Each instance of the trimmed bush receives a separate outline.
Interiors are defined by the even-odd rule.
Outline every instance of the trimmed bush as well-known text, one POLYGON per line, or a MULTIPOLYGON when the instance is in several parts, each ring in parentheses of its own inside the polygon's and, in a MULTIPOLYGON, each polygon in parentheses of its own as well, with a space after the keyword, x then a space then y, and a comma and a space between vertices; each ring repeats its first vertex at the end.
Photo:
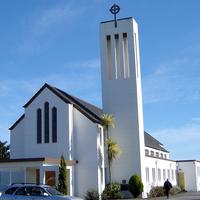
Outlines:
POLYGON ((91 189, 87 191, 85 196, 84 199, 87 200, 99 200, 99 196, 98 191, 94 189, 91 189))
POLYGON ((120 184, 118 183, 112 183, 112 188, 111 190, 111 186, 110 184, 106 185, 106 186, 103 192, 102 197, 104 199, 114 199, 121 198, 120 191, 120 184))
POLYGON ((176 186, 174 187, 172 187, 169 192, 171 195, 175 195, 181 192, 181 188, 176 186))
POLYGON ((160 197, 165 195, 164 190, 162 186, 155 186, 157 187, 152 187, 149 194, 149 197, 160 197))
MULTIPOLYGON (((149 197, 158 197, 165 196, 165 192, 162 186, 155 186, 157 187, 152 187, 151 191, 150 189, 149 197)), ((171 188, 169 192, 171 195, 175 195, 181 192, 181 189, 180 188, 175 186, 176 187, 171 188)))
POLYGON ((136 199, 143 191, 143 184, 141 180, 140 176, 136 175, 133 175, 130 179, 128 184, 128 188, 129 190, 136 199))

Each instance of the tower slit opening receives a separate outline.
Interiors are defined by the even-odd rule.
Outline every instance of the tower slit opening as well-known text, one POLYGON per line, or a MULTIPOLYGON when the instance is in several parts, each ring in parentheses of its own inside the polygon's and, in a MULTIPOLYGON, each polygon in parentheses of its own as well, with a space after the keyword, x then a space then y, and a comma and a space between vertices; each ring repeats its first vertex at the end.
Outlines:
POLYGON ((135 53, 134 51, 135 57, 134 55, 135 60, 136 72, 136 77, 138 77, 138 68, 139 70, 138 65, 138 50, 137 37, 136 33, 134 33, 134 45, 135 53))
POLYGON ((123 62, 124 66, 123 65, 124 72, 124 78, 127 79, 130 77, 129 61, 128 45, 127 33, 123 33, 123 43, 122 41, 123 45, 122 44, 123 48, 123 52, 124 64, 123 62))
POLYGON ((108 76, 109 80, 112 80, 112 63, 111 48, 111 36, 109 35, 108 34, 106 38, 107 40, 107 58, 108 64, 107 62, 108 67, 107 65, 108 71, 108 76))
POLYGON ((114 35, 115 41, 115 73, 116 77, 114 78, 119 79, 121 76, 120 63, 120 59, 119 44, 119 35, 117 34, 114 35))

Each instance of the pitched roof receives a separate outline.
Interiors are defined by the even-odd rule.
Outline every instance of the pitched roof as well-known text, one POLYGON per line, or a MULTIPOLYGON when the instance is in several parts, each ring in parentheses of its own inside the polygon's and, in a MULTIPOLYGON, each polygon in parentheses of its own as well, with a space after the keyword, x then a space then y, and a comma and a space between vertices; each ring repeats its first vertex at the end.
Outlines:
MULTIPOLYGON (((84 101, 65 92, 61 90, 46 83, 40 88, 40 89, 24 106, 25 108, 29 106, 38 95, 46 88, 47 88, 64 101, 64 102, 73 104, 73 106, 77 109, 92 121, 96 123, 102 124, 101 117, 102 113, 103 115, 103 110, 89 103, 84 101)), ((144 132, 144 134, 145 146, 148 147, 163 151, 168 152, 164 147, 163 149, 163 144, 161 143, 149 134, 146 132, 144 132)), ((24 118, 24 114, 8 129, 11 130, 24 118)))
POLYGON ((92 121, 96 123, 102 124, 101 118, 102 110, 93 105, 86 102, 70 95, 67 93, 61 90, 46 83, 45 83, 35 95, 24 105, 24 108, 28 107, 39 94, 46 88, 47 88, 51 91, 57 96, 63 100, 64 102, 68 103, 73 104, 73 106, 92 121))
POLYGON ((17 120, 9 129, 10 130, 14 129, 20 121, 24 118, 25 114, 24 114, 19 118, 17 120))
POLYGON ((145 138, 145 146, 159 150, 166 152, 168 152, 163 146, 163 144, 161 143, 145 131, 144 134, 145 132, 144 136, 145 134, 144 140, 145 138))

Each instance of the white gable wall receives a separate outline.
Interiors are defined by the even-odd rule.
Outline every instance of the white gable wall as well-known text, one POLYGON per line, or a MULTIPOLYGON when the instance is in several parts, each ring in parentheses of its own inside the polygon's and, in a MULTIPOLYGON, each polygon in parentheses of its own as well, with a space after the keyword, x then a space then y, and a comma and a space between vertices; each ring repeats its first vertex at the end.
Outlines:
POLYGON ((59 158, 63 154, 66 159, 69 159, 69 153, 68 146, 69 140, 68 141, 69 133, 69 118, 68 120, 69 105, 64 102, 47 88, 45 88, 34 100, 25 110, 25 131, 24 142, 25 146, 24 151, 24 158, 45 157, 52 157, 59 158), (45 101, 49 103, 49 143, 44 143, 44 105, 45 101), (38 107, 42 109, 42 144, 37 144, 37 125, 36 123, 37 111, 38 107), (57 109, 57 143, 52 143, 52 115, 52 108, 55 106, 57 109))
POLYGON ((19 158, 23 158, 24 156, 24 117, 15 127, 12 131, 11 129, 10 138, 10 155, 11 159, 19 158))
POLYGON ((178 162, 178 167, 179 171, 184 173, 185 187, 186 190, 189 191, 200 191, 200 163, 195 161, 186 161, 184 162, 178 162))
POLYGON ((97 149, 97 124, 94 123, 86 117, 76 109, 74 109, 74 150, 75 148, 74 154, 74 158, 79 161, 78 162, 75 167, 75 193, 77 196, 81 196, 83 197, 86 193, 87 190, 91 188, 97 189, 98 187, 98 170, 97 149))

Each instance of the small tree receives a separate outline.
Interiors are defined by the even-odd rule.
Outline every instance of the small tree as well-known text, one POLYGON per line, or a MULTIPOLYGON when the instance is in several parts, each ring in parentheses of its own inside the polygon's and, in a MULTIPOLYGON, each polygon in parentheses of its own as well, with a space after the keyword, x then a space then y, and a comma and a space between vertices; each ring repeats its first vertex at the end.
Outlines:
POLYGON ((109 137, 106 141, 107 146, 108 160, 109 173, 109 177, 111 188, 112 191, 112 180, 111 171, 111 167, 113 160, 117 159, 120 155, 121 154, 121 150, 117 142, 110 138, 109 137))
POLYGON ((59 176, 58 181, 59 181, 58 185, 58 189, 62 194, 66 195, 68 192, 67 177, 67 172, 65 160, 63 155, 62 154, 60 161, 59 172, 59 176))
POLYGON ((103 124, 104 129, 105 128, 106 132, 106 136, 108 139, 109 136, 109 132, 108 134, 109 127, 115 128, 113 127, 115 127, 114 123, 114 119, 112 115, 110 114, 103 114, 101 117, 103 124))
POLYGON ((10 145, 6 145, 7 143, 7 141, 3 142, 0 141, 0 159, 9 159, 10 157, 10 145))
POLYGON ((143 191, 143 184, 141 180, 140 176, 136 175, 133 175, 130 179, 128 184, 128 188, 129 190, 136 199, 143 191))

